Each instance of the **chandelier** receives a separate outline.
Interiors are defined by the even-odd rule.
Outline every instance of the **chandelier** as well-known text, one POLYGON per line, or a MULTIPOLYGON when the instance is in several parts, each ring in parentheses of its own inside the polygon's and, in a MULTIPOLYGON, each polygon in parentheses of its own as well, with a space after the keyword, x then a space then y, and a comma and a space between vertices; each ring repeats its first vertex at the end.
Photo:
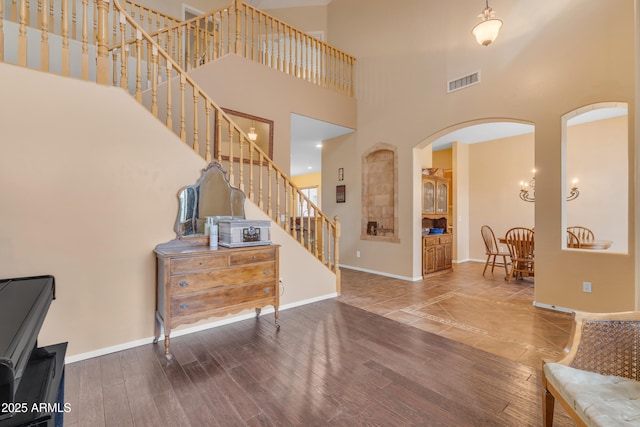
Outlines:
MULTIPOLYGON (((535 202, 535 170, 533 170, 534 175, 529 182, 520 181, 520 192, 519 196, 523 201, 530 202, 535 202)), ((573 179, 569 194, 565 200, 570 201, 577 199, 579 196, 579 191, 577 185, 578 179, 573 179)))
POLYGON ((494 18, 495 14, 492 9, 488 4, 488 0, 486 0, 486 7, 478 17, 483 20, 473 28, 472 32, 478 43, 484 46, 490 45, 497 37, 503 22, 499 19, 494 18))

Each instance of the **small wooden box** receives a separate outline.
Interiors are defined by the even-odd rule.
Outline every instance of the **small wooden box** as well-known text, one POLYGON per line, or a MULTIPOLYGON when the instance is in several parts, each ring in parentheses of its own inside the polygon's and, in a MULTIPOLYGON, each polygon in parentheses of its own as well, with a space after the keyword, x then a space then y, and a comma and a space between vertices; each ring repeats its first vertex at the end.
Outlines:
POLYGON ((225 247, 234 248, 239 247, 265 245, 270 245, 270 225, 271 221, 267 220, 247 220, 237 219, 239 220, 221 221, 218 223, 219 227, 219 245, 225 247))

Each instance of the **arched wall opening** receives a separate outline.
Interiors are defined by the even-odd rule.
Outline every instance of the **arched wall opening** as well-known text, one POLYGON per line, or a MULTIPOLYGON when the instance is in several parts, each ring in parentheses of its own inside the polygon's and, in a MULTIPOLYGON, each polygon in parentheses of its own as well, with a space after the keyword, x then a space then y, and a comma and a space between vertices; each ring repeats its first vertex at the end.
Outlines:
POLYGON ((567 239, 561 239, 562 249, 614 253, 628 253, 629 213, 629 142, 628 105, 624 102, 603 102, 585 106, 569 112, 562 117, 562 182, 565 184, 562 189, 562 215, 561 232, 567 231, 567 239))
MULTIPOLYGON (((415 182, 421 182, 421 167, 435 168, 439 167, 450 168, 452 172, 452 228, 454 245, 453 252, 454 263, 469 261, 482 262, 486 259, 480 229, 484 225, 490 225, 497 236, 503 236, 509 228, 520 226, 534 227, 534 204, 524 202, 519 198, 520 182, 529 176, 534 166, 535 141, 533 124, 527 121, 503 118, 487 118, 457 124, 446 128, 428 137, 414 148, 415 182)), ((414 203, 415 224, 414 235, 421 235, 422 200, 417 193, 414 203)), ((415 251, 420 254, 420 239, 416 239, 415 251)), ((421 259, 414 258, 419 267, 421 259)))

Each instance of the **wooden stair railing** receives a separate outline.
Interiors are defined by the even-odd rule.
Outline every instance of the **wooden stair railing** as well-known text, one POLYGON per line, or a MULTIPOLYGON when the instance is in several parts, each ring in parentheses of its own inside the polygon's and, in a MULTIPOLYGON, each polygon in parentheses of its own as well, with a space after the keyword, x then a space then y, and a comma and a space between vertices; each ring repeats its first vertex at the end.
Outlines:
MULTIPOLYGON (((81 45, 83 69, 81 78, 89 80, 89 48, 94 49, 95 66, 94 77, 98 83, 119 86, 127 90, 156 117, 160 120, 186 144, 207 161, 216 160, 226 168, 231 184, 239 188, 275 222, 310 252, 324 265, 336 274, 336 290, 340 291, 339 251, 340 224, 336 216, 332 222, 290 179, 202 90, 181 67, 126 11, 117 0, 113 0, 113 9, 103 0, 97 0, 92 8, 87 7, 89 0, 81 0, 80 13, 82 33, 79 41, 81 45), (95 11, 94 27, 97 49, 89 41, 89 10, 95 11), (118 47, 108 48, 112 40, 120 41, 118 47), (114 20, 118 22, 116 33, 110 32, 114 20), (132 33, 136 36, 132 45, 126 41, 132 33)), ((60 12, 54 8, 54 12, 41 14, 38 36, 41 40, 40 58, 47 57, 52 50, 47 42, 53 29, 59 29, 61 34, 61 57, 65 58, 65 46, 69 49, 69 30, 65 28, 70 19, 64 12, 67 3, 63 1, 60 12), (58 14, 65 17, 58 26, 50 25, 49 16, 58 14)), ((16 41, 18 56, 24 48, 24 60, 19 60, 20 65, 51 71, 41 64, 35 67, 26 60, 26 38, 35 32, 26 31, 27 0, 19 0, 20 6, 16 41)), ((54 3, 38 0, 39 10, 47 11, 54 3)), ((0 26, 0 37, 4 37, 4 28, 0 26)), ((0 19, 3 11, 0 5, 0 19)))
MULTIPOLYGON (((88 80, 95 74, 95 64, 90 64, 89 58, 99 39, 102 41, 103 46, 119 43, 119 24, 114 4, 105 1, 102 6, 108 14, 99 14, 99 2, 92 0, 11 0, 11 6, 6 14, 3 10, 3 2, 0 2, 0 61, 5 61, 67 76, 73 76, 88 80), (27 29, 39 31, 41 39, 38 66, 27 64, 27 29), (18 38, 17 45, 8 47, 16 50, 10 58, 5 58, 4 43, 5 38, 10 44, 10 38, 5 36, 4 19, 9 25, 12 23, 18 26, 18 38), (71 41, 77 41, 81 47, 78 52, 81 59, 72 65, 71 41), (52 45, 57 43, 61 56, 50 59, 52 45), (98 28, 104 33, 98 38, 98 28), (99 15, 103 21, 99 24, 98 19, 99 15), (76 69, 74 73, 73 65, 76 69)), ((125 0, 122 8, 137 21, 145 31, 152 32, 178 24, 180 20, 148 7, 125 0)))
POLYGON ((354 96, 354 72, 355 58, 348 54, 240 0, 234 0, 230 6, 149 33, 159 45, 174 58, 183 69, 189 70, 230 53, 236 54, 274 69, 348 96, 354 96))

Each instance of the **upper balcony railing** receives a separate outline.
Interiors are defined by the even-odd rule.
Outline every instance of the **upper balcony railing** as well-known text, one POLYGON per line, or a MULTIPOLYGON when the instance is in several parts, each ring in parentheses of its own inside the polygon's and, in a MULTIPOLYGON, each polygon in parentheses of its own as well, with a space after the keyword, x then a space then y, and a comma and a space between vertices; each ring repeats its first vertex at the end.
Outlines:
POLYGON ((227 54, 233 53, 317 85, 328 88, 349 96, 354 96, 354 57, 326 43, 239 0, 234 0, 229 7, 215 11, 172 25, 150 34, 158 44, 175 59, 183 69, 190 70, 227 54))
MULTIPOLYGON (((103 22, 99 22, 98 1, 91 0, 10 0, 10 6, 4 11, 3 5, 9 4, 9 0, 0 0, 0 61, 13 63, 63 75, 93 80, 95 75, 95 64, 89 62, 89 56, 95 57, 95 51, 98 40, 98 30, 102 31, 103 43, 115 44, 120 42, 119 23, 115 7, 107 1, 103 6, 106 13, 102 16, 103 22), (60 54, 49 55, 58 50, 60 54)), ((125 0, 122 7, 146 32, 150 33, 178 24, 180 20, 153 9, 125 0)))

